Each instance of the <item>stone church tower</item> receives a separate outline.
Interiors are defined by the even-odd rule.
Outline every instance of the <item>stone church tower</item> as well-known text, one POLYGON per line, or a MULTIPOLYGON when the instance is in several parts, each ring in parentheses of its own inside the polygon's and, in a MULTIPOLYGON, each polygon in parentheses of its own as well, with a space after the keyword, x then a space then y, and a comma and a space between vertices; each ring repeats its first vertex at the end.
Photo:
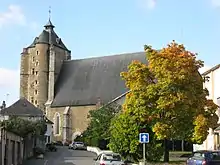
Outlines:
POLYGON ((49 19, 48 23, 44 27, 44 29, 38 37, 36 37, 31 45, 23 49, 21 54, 20 87, 20 97, 24 97, 33 104, 43 110, 49 120, 53 121, 53 140, 58 141, 67 141, 72 140, 86 129, 89 123, 88 115, 89 111, 98 109, 103 105, 122 101, 128 91, 123 80, 121 78, 120 73, 126 70, 128 65, 134 60, 142 61, 146 63, 146 56, 145 52, 138 52, 114 55, 71 60, 71 51, 67 49, 67 48, 62 41, 54 31, 54 26, 49 19))
POLYGON ((20 97, 24 97, 36 106, 45 111, 45 105, 46 103, 50 104, 54 97, 54 88, 56 80, 58 76, 64 60, 69 60, 71 57, 71 51, 66 48, 62 41, 57 35, 54 30, 54 26, 49 19, 48 23, 44 26, 45 28, 39 36, 35 38, 32 44, 26 48, 23 48, 23 52, 21 54, 20 87, 20 97))

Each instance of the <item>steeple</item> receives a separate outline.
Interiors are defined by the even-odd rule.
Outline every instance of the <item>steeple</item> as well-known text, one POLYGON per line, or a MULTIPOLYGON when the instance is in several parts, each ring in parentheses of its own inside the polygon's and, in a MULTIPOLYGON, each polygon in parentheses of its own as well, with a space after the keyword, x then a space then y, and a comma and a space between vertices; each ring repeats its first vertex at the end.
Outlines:
POLYGON ((53 29, 55 26, 52 24, 51 19, 51 7, 49 10, 49 18, 48 23, 44 26, 46 30, 47 29, 53 29))
POLYGON ((44 26, 46 30, 47 29, 53 29, 55 27, 52 23, 50 19, 49 19, 47 24, 44 26))

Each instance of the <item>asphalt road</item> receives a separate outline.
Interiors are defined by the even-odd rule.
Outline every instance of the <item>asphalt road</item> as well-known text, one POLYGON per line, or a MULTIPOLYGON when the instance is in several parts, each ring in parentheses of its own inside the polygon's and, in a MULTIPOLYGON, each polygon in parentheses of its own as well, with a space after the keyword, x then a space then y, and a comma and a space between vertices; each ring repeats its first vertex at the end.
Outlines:
POLYGON ((93 158, 97 157, 96 156, 96 155, 90 152, 86 151, 74 150, 70 150, 66 147, 58 147, 58 148, 57 152, 47 152, 44 158, 45 159, 33 159, 25 161, 23 165, 93 165, 93 158))

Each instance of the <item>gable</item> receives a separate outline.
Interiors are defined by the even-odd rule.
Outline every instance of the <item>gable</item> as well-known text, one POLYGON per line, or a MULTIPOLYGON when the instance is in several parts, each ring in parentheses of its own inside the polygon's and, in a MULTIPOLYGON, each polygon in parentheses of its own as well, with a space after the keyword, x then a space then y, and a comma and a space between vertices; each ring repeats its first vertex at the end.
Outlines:
POLYGON ((1 115, 18 116, 43 116, 43 112, 38 108, 36 107, 32 104, 26 99, 24 98, 22 98, 20 99, 10 106, 1 110, 0 113, 1 115))

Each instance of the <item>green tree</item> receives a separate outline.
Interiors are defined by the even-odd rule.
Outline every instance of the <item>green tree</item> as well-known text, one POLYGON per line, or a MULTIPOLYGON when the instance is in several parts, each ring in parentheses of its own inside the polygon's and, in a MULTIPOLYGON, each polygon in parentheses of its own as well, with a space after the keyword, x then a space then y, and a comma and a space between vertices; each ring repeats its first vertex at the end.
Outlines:
MULTIPOLYGON (((154 49, 149 46, 145 46, 146 56, 148 64, 142 63, 138 61, 134 61, 128 66, 128 71, 121 74, 123 79, 125 80, 126 86, 130 89, 130 93, 126 96, 126 100, 122 110, 130 115, 130 119, 135 118, 136 122, 141 124, 144 123, 150 127, 158 140, 164 140, 164 161, 169 162, 169 152, 167 144, 170 139, 175 139, 192 141, 198 143, 200 143, 206 139, 208 128, 217 126, 217 117, 215 113, 217 106, 211 100, 207 100, 206 96, 208 95, 208 91, 203 89, 203 82, 205 82, 197 70, 203 66, 202 61, 196 59, 196 54, 189 51, 182 45, 173 42, 159 51, 154 49), (211 120, 214 122, 207 122, 211 120)), ((136 131, 136 139, 138 138, 138 134, 136 131)))
POLYGON ((21 118, 17 117, 12 117, 8 120, 5 120, 1 122, 0 121, 0 126, 5 128, 5 129, 18 135, 22 137, 26 137, 30 133, 34 135, 44 135, 46 131, 46 124, 44 120, 40 121, 36 121, 36 122, 25 120, 21 118))
POLYGON ((89 113, 88 117, 90 121, 90 122, 86 130, 86 131, 83 132, 82 137, 86 143, 87 143, 94 146, 99 146, 99 142, 103 140, 108 141, 109 141, 110 135, 109 129, 112 118, 120 111, 121 107, 115 103, 112 103, 112 104, 104 106, 97 110, 91 110, 89 113))
POLYGON ((162 147, 161 143, 157 142, 155 138, 154 134, 151 129, 148 125, 147 122, 141 122, 141 120, 139 116, 134 114, 132 114, 127 111, 126 111, 119 114, 112 120, 110 129, 111 131, 111 136, 109 146, 112 151, 119 153, 126 159, 129 159, 133 161, 137 161, 141 159, 143 154, 142 146, 139 142, 138 136, 140 131, 144 129, 144 130, 150 134, 150 143, 146 145, 146 157, 148 161, 159 161, 163 153, 162 147))

